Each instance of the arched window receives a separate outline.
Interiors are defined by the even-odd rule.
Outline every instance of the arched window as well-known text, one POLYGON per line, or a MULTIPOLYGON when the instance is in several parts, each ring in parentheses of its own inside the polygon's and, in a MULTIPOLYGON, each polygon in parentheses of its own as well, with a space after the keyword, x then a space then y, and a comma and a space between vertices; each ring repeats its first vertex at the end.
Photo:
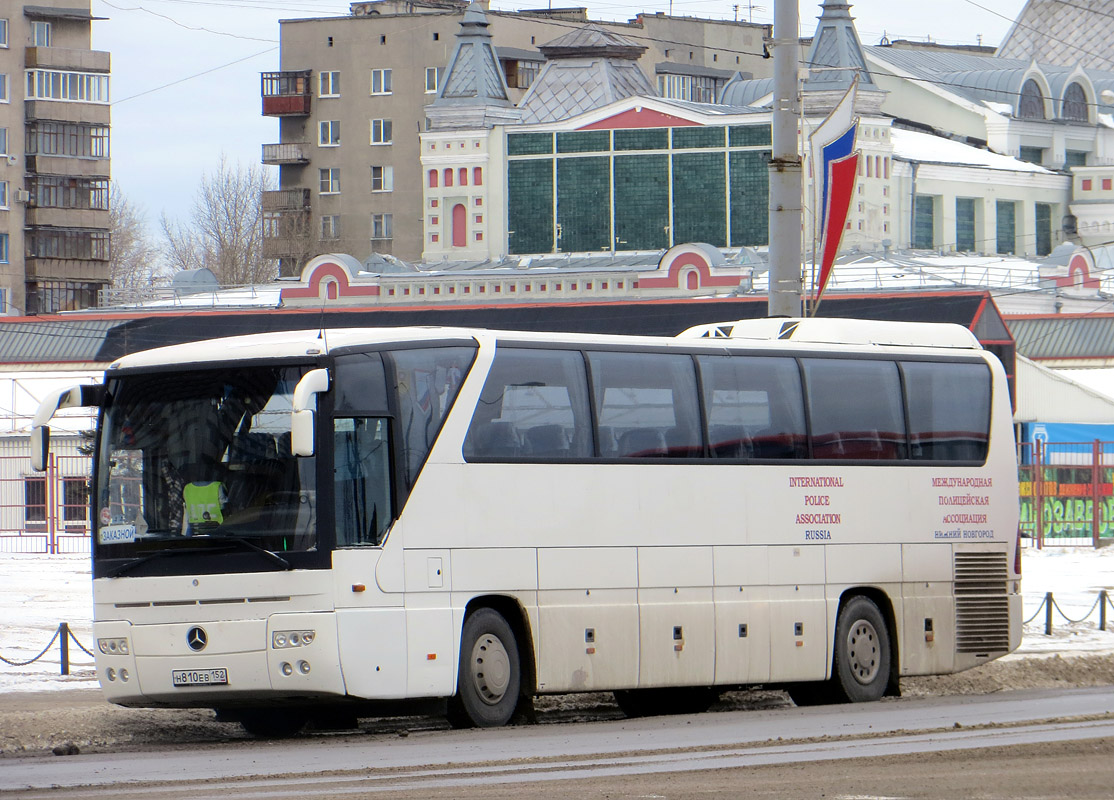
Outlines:
POLYGON ((438 173, 436 169, 431 169, 428 174, 429 186, 431 188, 438 188, 438 173))
POLYGON ((458 182, 460 186, 466 186, 468 182, 468 171, 466 167, 461 167, 458 171, 458 182))
POLYGON ((1061 117, 1066 120, 1088 122, 1087 98, 1083 88, 1079 83, 1073 82, 1067 88, 1064 94, 1061 117))
POLYGON ((455 204, 452 210, 452 222, 451 241, 453 247, 465 247, 467 244, 467 213, 464 204, 455 204))
POLYGON ((482 171, 482 167, 473 167, 473 178, 472 182, 474 186, 479 186, 483 185, 482 171))
POLYGON ((686 285, 688 290, 695 290, 699 289, 699 273, 695 270, 689 270, 686 275, 686 285))
POLYGON ((453 170, 450 168, 446 168, 443 173, 444 180, 444 184, 447 188, 453 186, 453 170))
POLYGON ((1019 117, 1026 119, 1045 119, 1044 99, 1039 86, 1035 80, 1029 79, 1024 84, 1021 91, 1019 106, 1019 117))

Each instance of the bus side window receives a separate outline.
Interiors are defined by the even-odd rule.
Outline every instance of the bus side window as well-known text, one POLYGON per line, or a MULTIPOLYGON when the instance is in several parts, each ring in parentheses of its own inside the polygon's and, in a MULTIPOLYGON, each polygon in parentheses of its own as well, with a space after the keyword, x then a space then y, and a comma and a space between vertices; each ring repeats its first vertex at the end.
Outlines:
POLYGON ((989 442, 991 377, 986 364, 956 363, 903 362, 901 366, 904 376, 910 428, 911 457, 915 460, 960 461, 984 462, 986 458, 989 442))
POLYGON ((812 452, 815 459, 878 460, 906 459, 906 435, 903 405, 896 362, 880 360, 832 359, 803 359, 812 428, 812 452))
POLYGON ((463 454, 466 459, 502 459, 519 457, 549 460, 581 459, 591 457, 592 446, 587 386, 582 355, 577 351, 499 347, 485 383, 463 446, 463 454))
MULTIPOLYGON (((617 443, 616 456, 623 458, 701 459, 704 455, 694 363, 689 355, 635 352, 590 352, 589 360, 593 380, 594 400, 600 431, 609 430, 608 437, 614 436, 617 443)), ((601 436, 601 455, 605 455, 601 436)))
POLYGON ((807 457, 803 396, 797 363, 790 358, 731 356, 698 356, 712 458, 796 459, 807 457))
POLYGON ((380 545, 392 520, 389 444, 389 420, 385 418, 336 418, 334 422, 334 482, 336 546, 380 545))
POLYGON ((423 466, 445 417, 451 408, 474 356, 475 348, 467 346, 448 346, 390 351, 388 357, 394 368, 395 389, 397 393, 398 421, 402 439, 399 452, 405 492, 409 491, 423 466))

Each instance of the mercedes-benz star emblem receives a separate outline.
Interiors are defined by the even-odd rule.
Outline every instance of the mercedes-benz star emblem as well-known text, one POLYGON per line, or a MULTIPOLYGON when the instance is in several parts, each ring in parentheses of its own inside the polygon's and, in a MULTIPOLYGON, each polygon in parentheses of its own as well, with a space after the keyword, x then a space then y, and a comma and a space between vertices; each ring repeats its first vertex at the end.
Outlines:
POLYGON ((204 629, 199 627, 193 627, 187 633, 187 643, 190 648, 195 651, 201 651, 207 646, 207 635, 204 629))

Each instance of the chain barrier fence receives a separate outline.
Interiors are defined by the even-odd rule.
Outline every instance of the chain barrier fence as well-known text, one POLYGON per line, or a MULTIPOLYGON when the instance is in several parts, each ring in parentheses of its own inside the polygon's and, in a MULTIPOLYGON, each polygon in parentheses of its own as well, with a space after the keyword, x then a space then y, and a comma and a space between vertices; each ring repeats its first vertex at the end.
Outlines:
POLYGON ((68 622, 61 622, 46 645, 38 654, 31 658, 25 660, 9 659, 0 652, 0 663, 10 667, 19 668, 29 666, 47 657, 53 646, 57 643, 61 676, 68 676, 72 666, 83 667, 90 667, 94 665, 90 662, 71 663, 70 643, 74 644, 83 653, 94 659, 94 653, 82 644, 70 628, 68 622))

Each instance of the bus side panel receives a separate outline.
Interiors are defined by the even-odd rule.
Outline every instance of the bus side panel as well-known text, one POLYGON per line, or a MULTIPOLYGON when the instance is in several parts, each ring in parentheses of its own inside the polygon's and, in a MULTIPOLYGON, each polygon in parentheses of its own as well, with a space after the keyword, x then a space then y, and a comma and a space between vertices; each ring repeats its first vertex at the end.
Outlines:
POLYGON ((338 609, 336 613, 341 666, 347 694, 361 698, 392 699, 407 697, 407 677, 406 616, 403 608, 362 608, 358 609, 338 609))
POLYGON ((713 592, 713 549, 709 547, 639 547, 638 554, 640 637, 639 687, 677 686, 711 686, 714 681, 715 653, 715 634, 713 592))
POLYGON ((768 546, 720 546, 714 548, 716 641, 715 683, 719 685, 743 684, 764 682, 770 680, 770 619, 768 546))
POLYGON ((901 652, 901 675, 923 675, 949 673, 955 669, 955 618, 952 580, 952 548, 949 543, 935 544, 907 544, 902 546, 903 602, 901 652))
POLYGON ((834 621, 829 625, 825 593, 825 554, 821 547, 800 546, 769 547, 770 569, 771 673, 772 679, 791 681, 821 680, 826 677, 830 660, 831 631, 834 621))
POLYGON ((635 548, 544 548, 538 550, 538 690, 544 692, 598 690, 636 687, 638 678, 638 652, 637 558, 635 548))

